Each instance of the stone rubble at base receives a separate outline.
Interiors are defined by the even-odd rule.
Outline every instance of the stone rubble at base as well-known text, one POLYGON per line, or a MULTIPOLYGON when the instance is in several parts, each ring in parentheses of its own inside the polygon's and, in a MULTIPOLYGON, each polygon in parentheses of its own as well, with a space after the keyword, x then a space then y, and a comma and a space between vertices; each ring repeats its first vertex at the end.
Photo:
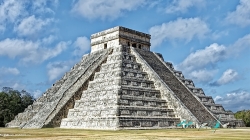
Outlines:
POLYGON ((152 129, 173 128, 183 120, 192 121, 194 125, 198 126, 204 123, 215 122, 219 119, 222 125, 227 123, 236 124, 237 127, 244 126, 242 120, 235 119, 233 113, 225 110, 222 105, 215 104, 211 96, 206 96, 201 88, 196 88, 192 80, 185 78, 181 71, 176 71, 171 63, 165 62, 161 54, 150 52, 150 35, 119 26, 91 35, 91 53, 83 56, 82 60, 78 63, 31 105, 27 107, 23 113, 19 113, 14 119, 5 126, 8 127, 32 128, 53 127, 87 129, 106 129, 110 130, 125 129, 152 129))

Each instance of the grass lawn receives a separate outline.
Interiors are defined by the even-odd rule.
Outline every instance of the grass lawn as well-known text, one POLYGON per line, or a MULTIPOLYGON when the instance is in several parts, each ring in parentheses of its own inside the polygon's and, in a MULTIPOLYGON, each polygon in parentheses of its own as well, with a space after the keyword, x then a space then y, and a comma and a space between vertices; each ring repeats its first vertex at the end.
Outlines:
POLYGON ((224 140, 222 139, 229 140, 231 139, 236 140, 250 140, 250 128, 225 129, 217 129, 214 134, 214 129, 202 129, 198 131, 198 129, 175 129, 153 130, 120 130, 116 131, 100 130, 92 130, 70 129, 51 128, 35 129, 28 129, 6 128, 0 128, 0 139, 27 139, 34 140, 51 139, 64 140, 77 139, 75 140, 84 139, 88 139, 92 140, 96 139, 113 140, 173 140, 192 140, 196 139, 203 140, 215 140, 213 139, 224 140))

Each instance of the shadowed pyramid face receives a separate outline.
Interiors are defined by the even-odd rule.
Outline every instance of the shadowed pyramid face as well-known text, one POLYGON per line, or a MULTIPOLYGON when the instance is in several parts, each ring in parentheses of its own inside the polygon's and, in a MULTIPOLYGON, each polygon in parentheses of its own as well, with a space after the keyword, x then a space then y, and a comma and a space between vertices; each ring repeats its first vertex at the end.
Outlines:
POLYGON ((71 128, 94 129, 140 129, 171 128, 175 127, 184 119, 188 122, 192 122, 192 126, 197 126, 205 122, 210 121, 216 122, 218 116, 222 116, 219 123, 236 122, 238 126, 242 126, 242 121, 238 120, 231 116, 230 112, 226 112, 222 106, 214 103, 210 96, 206 96, 201 88, 196 88, 192 80, 186 79, 180 71, 176 71, 171 63, 164 61, 162 55, 154 53, 150 51, 150 35, 119 26, 91 35, 91 53, 83 56, 82 60, 77 64, 58 81, 30 106, 22 113, 16 116, 14 120, 7 124, 8 127, 34 128, 51 127, 71 128))

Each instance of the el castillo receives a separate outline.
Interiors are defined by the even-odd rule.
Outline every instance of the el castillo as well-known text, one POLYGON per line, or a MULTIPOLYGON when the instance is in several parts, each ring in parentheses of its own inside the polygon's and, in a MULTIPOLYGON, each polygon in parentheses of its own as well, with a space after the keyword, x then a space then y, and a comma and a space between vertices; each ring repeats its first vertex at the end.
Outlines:
POLYGON ((226 109, 220 104, 216 104, 211 96, 206 95, 201 87, 195 87, 194 82, 190 79, 186 79, 182 72, 175 70, 172 64, 164 61, 163 56, 159 53, 150 51, 151 43, 150 44, 151 35, 145 33, 119 26, 118 26, 91 35, 91 52, 83 56, 79 63, 75 64, 61 79, 56 82, 40 97, 31 105, 26 108, 24 112, 20 113, 10 122, 5 126, 10 128, 15 127, 26 129, 27 128, 35 128, 54 127, 78 129, 118 130, 123 129, 154 129, 175 128, 175 126, 184 120, 191 122, 194 127, 198 127, 205 123, 214 122, 219 122, 220 128, 233 123, 236 127, 245 127, 243 121, 235 119, 233 112, 224 110, 226 109))

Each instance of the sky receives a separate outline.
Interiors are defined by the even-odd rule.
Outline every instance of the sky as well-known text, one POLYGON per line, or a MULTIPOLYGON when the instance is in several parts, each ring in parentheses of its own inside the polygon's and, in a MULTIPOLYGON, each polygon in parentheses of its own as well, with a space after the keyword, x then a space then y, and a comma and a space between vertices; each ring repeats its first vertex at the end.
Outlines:
POLYGON ((0 0, 0 88, 5 87, 10 87, 14 89, 20 90, 24 89, 30 93, 36 98, 42 95, 53 83, 61 78, 74 64, 79 62, 84 54, 90 53, 90 35, 116 26, 122 26, 146 33, 151 34, 151 51, 161 53, 166 61, 173 63, 176 70, 182 71, 185 77, 194 81, 196 87, 203 88, 205 94, 214 98, 215 103, 222 104, 226 110, 230 110, 234 112, 245 109, 250 109, 250 8, 250 0, 186 0, 76 0, 70 1, 48 0, 0 0))

